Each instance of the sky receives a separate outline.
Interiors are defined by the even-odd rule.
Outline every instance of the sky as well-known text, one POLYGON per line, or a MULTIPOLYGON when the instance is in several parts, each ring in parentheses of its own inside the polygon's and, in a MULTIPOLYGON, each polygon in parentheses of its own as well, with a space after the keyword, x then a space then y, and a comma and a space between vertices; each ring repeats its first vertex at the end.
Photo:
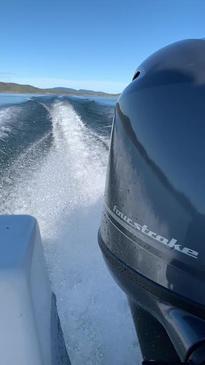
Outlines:
POLYGON ((172 42, 188 38, 205 38, 205 0, 199 0, 57 0, 0 0, 0 81, 24 83, 42 87, 64 86, 73 88, 99 90, 110 92, 121 92, 126 85, 130 82, 135 70, 142 61, 152 53, 172 42))

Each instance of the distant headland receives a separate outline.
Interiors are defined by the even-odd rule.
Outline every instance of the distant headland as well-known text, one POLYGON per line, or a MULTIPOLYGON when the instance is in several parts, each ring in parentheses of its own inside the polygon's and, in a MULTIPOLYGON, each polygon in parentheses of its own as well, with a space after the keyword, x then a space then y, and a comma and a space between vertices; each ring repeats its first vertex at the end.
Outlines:
POLYGON ((0 93, 8 93, 29 94, 57 94, 66 95, 87 96, 91 96, 112 97, 116 97, 120 94, 113 94, 99 91, 95 91, 82 89, 77 90, 72 88, 63 87, 45 88, 40 88, 30 85, 26 85, 15 83, 0 82, 0 93))

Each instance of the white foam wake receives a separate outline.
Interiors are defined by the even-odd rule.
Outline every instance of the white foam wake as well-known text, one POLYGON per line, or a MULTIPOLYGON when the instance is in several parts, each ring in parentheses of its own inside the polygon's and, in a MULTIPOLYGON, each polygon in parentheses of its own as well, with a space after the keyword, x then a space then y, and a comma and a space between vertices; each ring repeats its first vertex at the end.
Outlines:
POLYGON ((17 108, 15 107, 8 107, 0 109, 0 139, 5 139, 3 138, 7 137, 11 130, 11 125, 10 127, 11 120, 15 118, 17 112, 17 108))
POLYGON ((52 116, 54 144, 48 155, 43 158, 38 167, 30 174, 25 170, 12 189, 7 207, 14 213, 26 213, 34 215, 39 222, 52 285, 57 297, 57 302, 66 342, 72 365, 93 364, 120 364, 136 364, 137 358, 137 348, 134 330, 128 307, 126 298, 114 282, 105 266, 97 244, 97 232, 100 220, 107 154, 106 149, 94 139, 75 112, 71 105, 65 102, 56 102, 50 110, 52 116))

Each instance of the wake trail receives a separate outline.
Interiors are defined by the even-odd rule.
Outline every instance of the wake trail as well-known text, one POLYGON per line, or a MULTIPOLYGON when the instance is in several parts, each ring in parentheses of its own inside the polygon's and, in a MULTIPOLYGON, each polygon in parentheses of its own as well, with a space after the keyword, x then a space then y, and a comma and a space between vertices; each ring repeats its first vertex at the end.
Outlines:
MULTIPOLYGON (((37 168, 30 173, 22 166, 28 166, 28 162, 21 161, 21 174, 12 188, 5 210, 17 214, 30 214, 35 216, 39 223, 50 277, 53 289, 57 297, 57 303, 66 343, 72 365, 93 364, 117 364, 121 365, 130 364, 136 364, 138 356, 138 348, 134 329, 126 298, 110 276, 102 258, 97 242, 97 231, 100 223, 107 159, 107 149, 104 144, 93 136, 70 104, 64 101, 55 101, 49 109, 52 125, 53 144, 49 151, 41 160, 37 168)), ((29 157, 27 153, 27 161, 29 157)))

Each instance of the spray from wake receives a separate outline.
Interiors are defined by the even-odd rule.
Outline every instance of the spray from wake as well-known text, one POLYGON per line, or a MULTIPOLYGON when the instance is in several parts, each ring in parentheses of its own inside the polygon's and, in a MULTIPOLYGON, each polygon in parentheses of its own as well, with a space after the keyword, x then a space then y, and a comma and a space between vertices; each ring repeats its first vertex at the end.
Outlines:
POLYGON ((38 167, 28 174, 28 161, 31 152, 27 153, 25 160, 21 161, 21 174, 11 188, 8 201, 4 212, 15 213, 32 214, 37 218, 40 225, 47 263, 54 292, 56 293, 59 313, 70 358, 73 365, 90 364, 135 364, 137 355, 134 331, 126 299, 110 277, 106 269, 97 245, 97 230, 99 225, 107 157, 107 150, 102 142, 97 140, 83 123, 70 104, 65 101, 57 101, 49 108, 52 125, 53 144, 48 153, 43 156, 39 162, 38 167))
POLYGON ((9 132, 11 131, 11 127, 9 125, 8 121, 11 120, 11 112, 14 116, 15 114, 15 109, 10 107, 11 108, 7 107, 9 108, 4 108, 1 110, 0 111, 0 138, 1 140, 8 136, 9 132))

